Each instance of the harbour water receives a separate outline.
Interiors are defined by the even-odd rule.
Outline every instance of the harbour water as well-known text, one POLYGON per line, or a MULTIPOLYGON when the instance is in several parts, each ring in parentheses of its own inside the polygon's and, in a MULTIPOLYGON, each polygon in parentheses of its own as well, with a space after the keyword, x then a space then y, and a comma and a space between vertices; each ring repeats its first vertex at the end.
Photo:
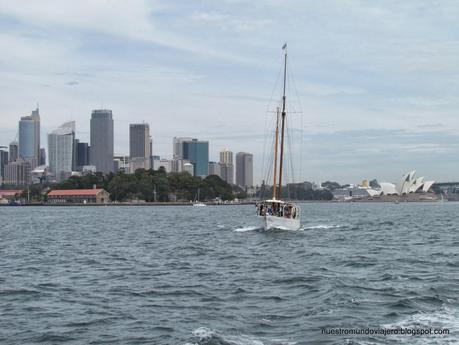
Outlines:
POLYGON ((298 232, 262 232, 257 229, 254 206, 160 207, 0 207, 0 343, 5 344, 180 344, 221 345, 314 344, 458 344, 459 333, 459 203, 440 203, 302 204, 302 230, 298 232), (331 329, 448 329, 449 335, 341 335, 325 334, 331 329))

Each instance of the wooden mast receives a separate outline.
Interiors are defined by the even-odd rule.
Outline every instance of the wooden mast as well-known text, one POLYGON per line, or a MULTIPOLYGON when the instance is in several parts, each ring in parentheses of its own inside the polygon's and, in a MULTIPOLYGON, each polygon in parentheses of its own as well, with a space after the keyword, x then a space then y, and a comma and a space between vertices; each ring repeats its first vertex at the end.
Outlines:
POLYGON ((286 114, 286 78, 287 56, 287 44, 285 43, 283 47, 284 52, 285 50, 284 59, 284 74, 283 87, 282 110, 282 114, 281 137, 280 159, 279 172, 279 193, 278 191, 279 198, 281 198, 282 186, 283 169, 284 147, 285 120, 286 114))
POLYGON ((277 107, 276 123, 275 138, 274 157, 274 162, 273 191, 273 199, 276 199, 277 195, 277 163, 278 157, 277 159, 278 144, 279 124, 279 107, 277 107))

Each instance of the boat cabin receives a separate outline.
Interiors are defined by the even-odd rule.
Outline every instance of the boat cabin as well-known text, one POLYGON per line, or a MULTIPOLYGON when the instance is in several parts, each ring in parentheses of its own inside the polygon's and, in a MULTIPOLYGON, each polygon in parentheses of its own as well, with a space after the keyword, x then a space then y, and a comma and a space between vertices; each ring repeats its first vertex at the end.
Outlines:
POLYGON ((272 200, 267 200, 260 202, 256 204, 257 210, 257 215, 262 216, 268 216, 266 215, 285 218, 296 219, 299 215, 299 211, 296 205, 292 203, 282 201, 274 199, 270 199, 272 200))

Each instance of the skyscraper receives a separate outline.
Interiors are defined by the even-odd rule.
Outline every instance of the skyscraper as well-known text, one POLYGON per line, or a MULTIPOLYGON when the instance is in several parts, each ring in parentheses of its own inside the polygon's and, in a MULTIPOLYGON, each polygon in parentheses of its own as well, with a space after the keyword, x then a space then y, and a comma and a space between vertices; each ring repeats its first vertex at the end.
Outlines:
POLYGON ((38 165, 46 165, 46 152, 45 148, 40 148, 40 152, 38 165))
POLYGON ((75 121, 65 123, 55 130, 51 132, 48 136, 49 171, 53 173, 57 181, 59 182, 70 176, 74 165, 74 157, 75 151, 74 147, 75 139, 75 121))
POLYGON ((14 141, 9 144, 9 161, 12 162, 16 161, 18 158, 19 150, 19 146, 17 141, 14 141))
POLYGON ((183 152, 183 143, 186 141, 198 140, 190 137, 174 137, 173 140, 173 159, 184 159, 183 152))
POLYGON ((234 173, 233 156, 233 152, 226 148, 222 151, 220 153, 220 162, 219 160, 221 178, 225 181, 230 184, 234 184, 234 173))
POLYGON ((191 139, 193 140, 183 141, 182 145, 183 157, 181 158, 188 160, 193 164, 194 168, 194 176, 204 177, 208 176, 209 160, 209 141, 201 141, 197 139, 191 139))
POLYGON ((4 176, 5 167, 9 160, 9 156, 8 151, 4 150, 1 147, 0 150, 0 184, 1 184, 5 175, 4 176))
POLYGON ((216 175, 220 177, 221 175, 221 171, 220 166, 217 162, 211 161, 209 163, 209 175, 216 175))
MULTIPOLYGON (((140 168, 149 169, 151 168, 150 160, 151 154, 151 139, 150 134, 149 125, 145 123, 140 124, 130 124, 130 160, 132 164, 132 167, 136 169, 140 168)), ((134 169, 131 169, 131 173, 135 171, 134 169)))
POLYGON ((39 109, 37 108, 36 110, 32 111, 31 115, 22 117, 19 123, 19 157, 31 163, 32 169, 39 163, 40 151, 40 120, 39 109))
POLYGON ((22 186, 31 184, 31 171, 32 171, 30 162, 22 159, 23 158, 18 158, 15 162, 11 162, 6 165, 4 169, 4 178, 3 183, 7 185, 22 186))
POLYGON ((249 153, 241 152, 236 153, 236 184, 243 187, 253 187, 253 155, 249 153))
POLYGON ((77 138, 75 141, 76 146, 75 151, 76 151, 75 158, 75 168, 78 172, 83 170, 83 166, 86 166, 90 164, 89 161, 89 147, 88 143, 80 142, 77 138))
POLYGON ((224 149, 224 150, 220 152, 220 163, 229 164, 233 164, 233 152, 231 151, 227 148, 224 149))
POLYGON ((95 166, 97 171, 105 173, 114 172, 114 125, 111 110, 102 109, 100 110, 93 110, 92 113, 90 125, 90 161, 91 165, 95 166))

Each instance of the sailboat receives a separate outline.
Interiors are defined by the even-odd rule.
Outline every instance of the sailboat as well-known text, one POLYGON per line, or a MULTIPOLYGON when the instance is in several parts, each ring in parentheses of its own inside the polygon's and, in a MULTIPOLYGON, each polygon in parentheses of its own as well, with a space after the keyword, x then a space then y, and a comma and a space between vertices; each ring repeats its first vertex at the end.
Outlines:
POLYGON ((277 229, 282 230, 299 230, 301 226, 300 219, 300 208, 295 204, 291 202, 281 200, 282 185, 284 158, 284 142, 286 122, 286 87, 287 65, 287 46, 285 43, 282 48, 284 52, 283 84, 282 113, 278 107, 276 121, 274 155, 273 164, 274 162, 273 177, 273 191, 272 198, 262 201, 257 204, 257 215, 263 218, 264 222, 264 229, 267 230, 277 229), (280 158, 278 163, 279 135, 279 122, 281 123, 280 134, 280 158), (279 175, 277 178, 277 169, 279 166, 279 175))
POLYGON ((200 189, 198 188, 196 197, 194 203, 193 201, 193 206, 200 207, 204 207, 207 205, 199 201, 200 197, 200 189))

